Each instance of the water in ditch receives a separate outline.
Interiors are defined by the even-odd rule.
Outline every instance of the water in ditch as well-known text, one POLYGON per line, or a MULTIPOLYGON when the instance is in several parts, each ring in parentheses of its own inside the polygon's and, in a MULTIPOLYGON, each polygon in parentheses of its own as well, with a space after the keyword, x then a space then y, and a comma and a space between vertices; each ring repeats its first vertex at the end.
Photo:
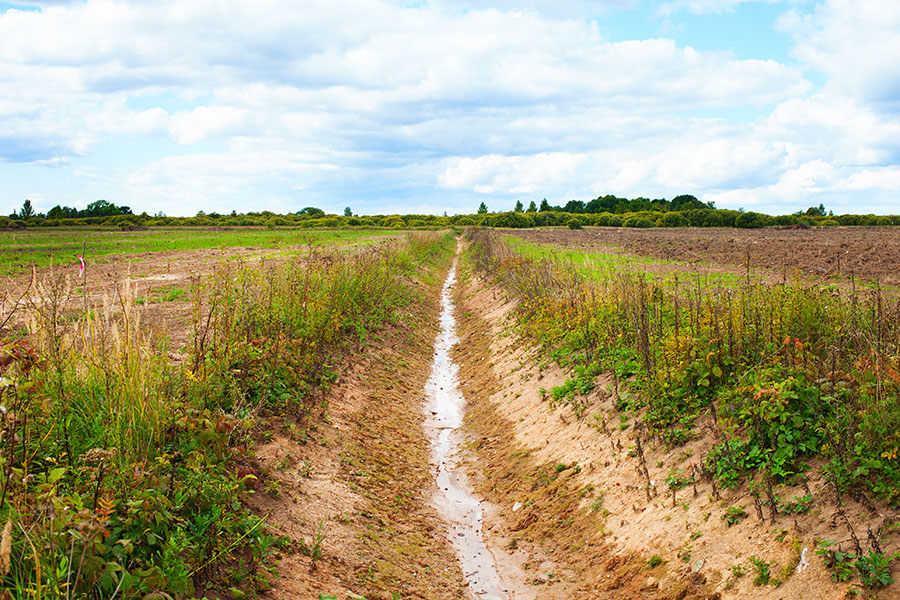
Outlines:
POLYGON ((458 341, 451 297, 453 287, 456 282, 457 262, 455 259, 442 289, 441 301, 440 332, 436 340, 432 372, 425 389, 427 398, 425 428, 432 445, 432 463, 437 469, 436 479, 437 487, 434 504, 447 525, 451 541, 455 549, 472 596, 480 599, 507 600, 508 595, 501 582, 493 556, 484 543, 482 505, 472 494, 464 470, 460 465, 463 437, 461 430, 465 401, 458 387, 458 367, 450 357, 451 348, 458 341))

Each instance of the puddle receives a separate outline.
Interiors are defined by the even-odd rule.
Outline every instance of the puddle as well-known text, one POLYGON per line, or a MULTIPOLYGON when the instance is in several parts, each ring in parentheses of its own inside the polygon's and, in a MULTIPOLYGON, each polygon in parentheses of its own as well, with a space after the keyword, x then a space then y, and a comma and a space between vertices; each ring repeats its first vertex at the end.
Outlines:
POLYGON ((494 557, 485 545, 483 535, 483 512, 481 504, 471 493, 464 470, 459 466, 459 454, 462 448, 463 436, 459 429, 462 425, 465 401, 458 387, 458 367, 450 358, 450 349, 458 341, 451 297, 451 292, 456 281, 457 263, 455 259, 442 289, 440 323, 441 328, 435 344, 433 369, 425 388, 427 397, 425 429, 432 445, 431 463, 437 468, 436 482, 438 489, 432 502, 447 525, 450 540, 455 549, 472 596, 479 599, 505 600, 509 597, 498 575, 494 557))

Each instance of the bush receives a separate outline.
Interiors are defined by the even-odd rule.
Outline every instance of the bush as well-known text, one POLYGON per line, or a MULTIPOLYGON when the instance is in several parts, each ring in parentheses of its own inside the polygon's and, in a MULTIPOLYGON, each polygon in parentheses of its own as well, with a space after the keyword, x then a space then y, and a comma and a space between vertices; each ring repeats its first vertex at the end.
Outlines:
POLYGON ((742 213, 735 219, 735 226, 739 228, 752 229, 765 227, 771 218, 766 215, 754 212, 749 212, 742 213))
POLYGON ((669 212, 658 218, 656 225, 658 227, 687 227, 689 224, 688 220, 681 212, 669 212))
POLYGON ((576 218, 571 218, 567 223, 567 227, 573 230, 580 229, 584 228, 580 220, 576 218))
POLYGON ((512 212, 508 212, 489 216, 486 225, 493 227, 520 228, 529 228, 534 226, 535 222, 531 215, 527 215, 523 213, 512 212))
POLYGON ((654 225, 649 219, 636 217, 630 217, 624 221, 624 227, 631 228, 652 228, 654 225))

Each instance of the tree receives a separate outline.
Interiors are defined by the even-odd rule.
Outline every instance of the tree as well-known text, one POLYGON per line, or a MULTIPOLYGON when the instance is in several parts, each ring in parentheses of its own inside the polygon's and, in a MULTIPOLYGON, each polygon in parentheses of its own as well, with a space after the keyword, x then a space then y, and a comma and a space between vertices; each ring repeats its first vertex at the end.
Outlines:
POLYGON ((523 212, 523 205, 521 201, 517 201, 514 210, 514 212, 519 212, 519 213, 523 212))
POLYGON ((674 211, 682 211, 696 209, 709 208, 698 200, 695 196, 688 194, 684 194, 674 197, 670 204, 670 209, 674 211))
POLYGON ((350 207, 345 207, 344 211, 344 215, 345 217, 349 217, 354 216, 350 207))
POLYGON ((311 218, 321 218, 325 216, 324 210, 314 207, 306 207, 297 212, 298 215, 303 215, 308 216, 311 218))
POLYGON ((570 200, 564 208, 564 212, 571 213, 585 213, 585 204, 583 201, 575 200, 570 200))
POLYGON ((64 214, 63 209, 60 205, 56 205, 48 211, 47 216, 48 219, 60 219, 64 218, 64 214))
POLYGON ((35 215, 35 213, 30 200, 26 199, 24 202, 19 216, 24 219, 30 218, 35 215))
POLYGON ((826 216, 826 211, 824 206, 825 205, 821 204, 817 207, 813 206, 813 207, 808 208, 805 214, 809 216, 826 216))
POLYGON ((488 208, 484 202, 482 202, 477 210, 478 215, 479 214, 485 214, 488 212, 488 208))
POLYGON ((539 210, 542 212, 550 211, 551 209, 549 204, 546 198, 544 198, 541 203, 540 206, 539 210))
POLYGON ((532 200, 530 203, 528 208, 526 212, 537 212, 537 208, 536 203, 532 200))

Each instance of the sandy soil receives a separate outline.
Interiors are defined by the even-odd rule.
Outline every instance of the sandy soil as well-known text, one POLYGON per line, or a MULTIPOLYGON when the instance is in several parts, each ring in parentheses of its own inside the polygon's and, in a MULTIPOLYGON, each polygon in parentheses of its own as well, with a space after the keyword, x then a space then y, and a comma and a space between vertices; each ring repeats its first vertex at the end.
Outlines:
POLYGON ((774 229, 748 230, 725 228, 679 228, 639 229, 594 227, 581 230, 555 229, 522 230, 509 233, 528 241, 614 254, 627 253, 667 260, 735 266, 741 269, 766 269, 775 271, 790 279, 797 272, 810 277, 830 279, 852 277, 889 286, 900 285, 900 231, 890 227, 822 227, 803 230, 778 230, 774 229))
MULTIPOLYGON (((648 501, 644 476, 635 449, 634 422, 621 423, 612 405, 616 390, 612 381, 602 382, 590 396, 579 399, 588 407, 580 420, 568 406, 552 407, 539 393, 563 382, 569 376, 512 332, 511 313, 515 306, 502 293, 473 277, 459 295, 462 337, 458 355, 462 366, 464 391, 470 404, 469 420, 478 461, 472 465, 482 473, 480 489, 496 506, 495 521, 488 527, 503 563, 519 567, 525 581, 541 588, 532 598, 664 598, 843 599, 849 585, 833 583, 821 559, 813 554, 815 539, 842 540, 849 551, 850 532, 818 476, 810 484, 815 500, 808 515, 778 515, 772 523, 767 510, 759 520, 747 488, 714 491, 707 480, 678 491, 674 499, 664 481, 671 468, 688 471, 699 463, 714 439, 711 423, 701 424, 710 435, 674 450, 642 437, 642 448, 654 492, 648 501), (768 562, 773 577, 787 578, 780 587, 753 585, 752 555, 768 562), (749 516, 730 528, 721 516, 731 506, 742 506, 749 516), (793 569, 803 547, 807 549, 808 568, 796 575, 793 569), (647 562, 655 554, 665 562, 651 569, 647 562), (744 574, 737 578, 731 568, 740 564, 744 574)), ((865 548, 867 528, 876 529, 886 518, 900 515, 884 506, 868 508, 845 497, 842 510, 865 548)), ((777 489, 777 495, 788 498, 804 495, 803 488, 777 489)), ((898 540, 890 538, 881 544, 886 554, 900 550, 898 540)), ((881 599, 900 596, 898 583, 881 591, 881 599)))

